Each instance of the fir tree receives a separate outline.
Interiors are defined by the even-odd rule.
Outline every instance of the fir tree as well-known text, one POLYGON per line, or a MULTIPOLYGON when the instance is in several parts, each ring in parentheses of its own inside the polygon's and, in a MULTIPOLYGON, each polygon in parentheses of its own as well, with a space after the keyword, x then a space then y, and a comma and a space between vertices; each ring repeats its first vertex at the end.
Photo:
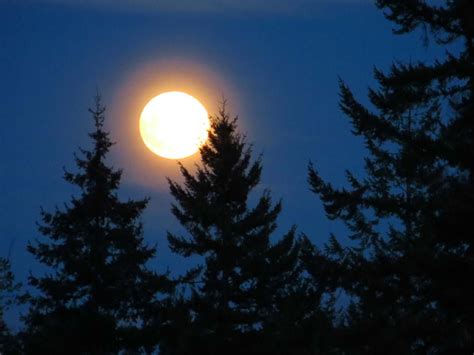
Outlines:
POLYGON ((265 190, 253 207, 249 207, 249 195, 259 183, 262 168, 260 158, 252 162, 251 147, 246 144, 245 139, 237 130, 237 118, 230 118, 223 105, 217 116, 212 117, 208 141, 201 149, 201 163, 193 174, 181 164, 184 185, 169 180, 170 190, 177 202, 172 207, 172 212, 189 233, 184 236, 169 233, 168 238, 171 250, 185 257, 196 255, 202 257, 202 263, 188 272, 182 279, 189 287, 180 302, 181 315, 175 327, 177 337, 173 338, 173 344, 163 344, 163 353, 204 353, 213 354, 290 353, 300 347, 298 328, 308 310, 307 289, 302 280, 299 259, 301 245, 293 228, 277 242, 273 244, 270 239, 276 227, 276 221, 281 209, 281 202, 273 204, 269 191, 265 190))
POLYGON ((19 351, 16 339, 8 327, 4 319, 4 315, 6 310, 13 305, 18 304, 22 302, 22 298, 18 293, 21 286, 20 284, 15 282, 13 272, 12 274, 10 262, 7 258, 0 258, 0 354, 15 354, 19 351))
POLYGON ((160 306, 156 296, 168 288, 167 278, 147 269, 146 264, 155 254, 155 249, 144 244, 140 217, 147 204, 147 199, 121 201, 117 195, 122 172, 106 165, 105 159, 113 143, 104 129, 104 109, 97 95, 94 109, 90 109, 96 129, 89 135, 93 143, 92 150, 81 149, 82 157, 75 156, 78 173, 66 172, 63 179, 79 188, 81 195, 72 198, 70 203, 52 213, 41 211, 42 221, 38 229, 45 238, 28 245, 28 250, 42 263, 50 268, 43 276, 30 276, 29 283, 40 292, 31 300, 31 308, 25 319, 27 327, 24 337, 24 352, 43 354, 110 354, 125 350, 151 349, 157 340, 153 338, 154 334, 148 327, 148 315, 160 306))
MULTIPOLYGON (((332 280, 334 289, 343 288, 352 299, 340 329, 342 350, 350 354, 451 353, 467 353, 473 349, 474 319, 474 283, 470 277, 474 272, 474 249, 470 217, 474 214, 474 3, 468 0, 448 1, 443 5, 431 5, 421 0, 406 1, 380 0, 376 3, 397 26, 394 33, 408 33, 419 27, 425 30, 426 40, 433 38, 438 45, 461 44, 461 50, 433 63, 394 64, 387 74, 375 69, 378 88, 369 90, 369 98, 374 109, 368 109, 359 103, 345 84, 341 82, 341 108, 351 120, 355 134, 363 137, 369 154, 365 160, 366 177, 358 178, 347 172, 350 188, 337 189, 323 181, 312 165, 309 171, 309 181, 313 191, 321 197, 329 218, 344 220, 356 245, 344 248, 333 236, 328 244, 327 274, 322 276, 332 280)), ((321 277, 315 265, 308 264, 308 269, 316 278, 321 277)))

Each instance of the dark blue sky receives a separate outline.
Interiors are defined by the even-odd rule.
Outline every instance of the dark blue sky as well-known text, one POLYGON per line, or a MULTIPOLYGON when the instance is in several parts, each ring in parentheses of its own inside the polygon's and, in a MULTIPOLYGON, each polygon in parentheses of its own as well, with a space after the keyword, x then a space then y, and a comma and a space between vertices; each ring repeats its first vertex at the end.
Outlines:
MULTIPOLYGON (((318 199, 310 193, 306 181, 307 164, 310 159, 317 165, 323 177, 339 185, 344 182, 344 168, 362 174, 363 145, 359 139, 351 135, 349 122, 338 110, 338 76, 344 79, 364 103, 367 86, 373 84, 372 67, 387 68, 394 59, 412 60, 433 58, 436 48, 422 46, 421 36, 395 37, 391 32, 391 26, 370 1, 277 0, 275 10, 264 8, 263 1, 245 2, 235 8, 230 0, 221 2, 221 7, 151 9, 144 5, 133 9, 126 0, 120 1, 120 10, 104 1, 95 0, 102 6, 72 6, 70 0, 57 0, 49 2, 0 0, 0 115, 2 124, 0 136, 1 163, 0 168, 0 256, 6 256, 10 247, 14 269, 20 281, 24 281, 29 271, 39 272, 39 266, 25 251, 26 242, 38 236, 34 222, 38 220, 40 207, 50 209, 67 201, 74 190, 62 180, 62 166, 73 168, 72 154, 79 145, 87 146, 87 132, 91 130, 91 121, 87 112, 98 85, 108 108, 107 126, 117 143, 111 154, 111 162, 125 169, 121 195, 138 198, 149 196, 153 199, 144 217, 146 239, 160 247, 156 267, 182 270, 181 259, 170 254, 166 247, 165 230, 180 230, 169 211, 171 200, 165 184, 165 176, 177 176, 177 166, 148 152, 137 137, 139 111, 149 99, 164 90, 185 90, 203 101, 210 113, 214 113, 223 94, 229 99, 232 113, 239 114, 242 128, 257 153, 263 152, 264 171, 262 185, 271 189, 276 200, 283 197, 284 209, 280 221, 281 232, 295 224, 317 244, 323 243, 331 231, 343 236, 343 229, 327 221, 318 199)), ((192 163, 194 159, 185 159, 184 164, 192 163)))

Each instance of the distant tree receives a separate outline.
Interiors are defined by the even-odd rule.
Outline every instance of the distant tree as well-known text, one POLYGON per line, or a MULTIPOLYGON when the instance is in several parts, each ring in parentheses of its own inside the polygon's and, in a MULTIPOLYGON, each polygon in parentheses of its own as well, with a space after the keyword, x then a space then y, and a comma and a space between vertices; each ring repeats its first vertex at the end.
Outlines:
MULTIPOLYGON (((374 71, 379 88, 368 90, 372 111, 359 103, 345 84, 341 82, 341 108, 351 120, 354 134, 363 136, 368 152, 365 162, 366 176, 359 178, 347 171, 350 188, 337 189, 323 180, 312 165, 309 170, 309 180, 312 190, 320 196, 330 219, 341 219, 349 228, 354 245, 346 248, 333 236, 328 245, 326 278, 332 280, 332 288, 345 290, 351 301, 340 328, 341 350, 348 354, 409 354, 453 354, 470 353, 474 347, 474 280, 474 237, 470 222, 474 214, 474 1, 455 0, 436 5, 423 0, 378 0, 376 5, 385 11, 386 17, 397 25, 394 33, 403 34, 422 27, 427 41, 432 38, 439 45, 455 44, 453 53, 448 51, 446 57, 433 63, 393 64, 389 72, 374 71)), ((320 269, 308 262, 308 271, 321 279, 320 269)))
POLYGON ((20 284, 15 282, 13 272, 12 274, 10 262, 7 258, 0 258, 0 354, 12 354, 20 350, 16 348, 18 345, 15 337, 11 332, 4 319, 4 312, 11 306, 21 302, 21 298, 18 292, 21 286, 20 284))
POLYGON ((146 246, 143 239, 140 217, 147 204, 148 199, 121 201, 117 195, 122 172, 106 165, 105 158, 112 144, 108 133, 103 129, 105 109, 97 95, 94 109, 90 109, 96 129, 89 135, 93 143, 92 150, 81 149, 82 157, 75 156, 78 173, 65 172, 64 179, 80 189, 80 195, 72 198, 70 203, 52 213, 41 211, 42 221, 38 228, 45 239, 29 245, 28 250, 42 263, 49 267, 49 271, 42 276, 30 276, 29 283, 40 292, 32 298, 30 312, 25 316, 26 328, 24 336, 25 353, 38 354, 115 354, 121 351, 151 350, 156 342, 154 331, 149 327, 148 314, 156 313, 161 305, 157 297, 169 287, 168 278, 147 269, 146 264, 155 254, 155 248, 146 246))
POLYGON ((260 354, 264 353, 281 354, 298 353, 299 349, 306 351, 308 347, 302 340, 301 326, 311 315, 308 300, 309 290, 301 276, 300 254, 305 240, 296 238, 294 228, 273 244, 270 239, 276 228, 276 221, 281 209, 281 202, 273 204, 269 191, 265 189, 253 208, 249 206, 249 196, 259 183, 262 169, 260 158, 252 162, 251 149, 237 130, 237 118, 230 118, 223 104, 217 116, 212 117, 208 141, 201 149, 201 164, 197 166, 194 174, 180 164, 184 185, 169 180, 170 190, 177 202, 172 207, 172 212, 189 233, 184 236, 168 233, 168 240, 172 251, 186 257, 194 255, 202 257, 202 264, 188 271, 181 281, 189 287, 178 303, 179 315, 173 325, 175 332, 162 347, 163 354, 260 354))

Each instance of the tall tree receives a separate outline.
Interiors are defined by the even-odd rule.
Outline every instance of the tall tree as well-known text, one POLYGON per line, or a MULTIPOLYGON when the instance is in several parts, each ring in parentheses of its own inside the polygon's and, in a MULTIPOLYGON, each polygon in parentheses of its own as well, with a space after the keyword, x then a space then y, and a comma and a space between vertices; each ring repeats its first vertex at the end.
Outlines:
MULTIPOLYGON (((341 82, 341 108, 351 120, 355 134, 363 137, 369 154, 365 161, 366 176, 359 178, 347 171, 350 188, 337 189, 323 181, 314 167, 310 166, 309 181, 313 191, 321 197, 329 218, 343 220, 347 225, 355 242, 354 246, 344 247, 333 237, 328 244, 328 268, 332 272, 324 276, 332 280, 334 288, 343 288, 352 300, 341 328, 343 350, 350 354, 397 353, 467 353, 473 350, 474 318, 474 283, 471 276, 474 272, 474 240, 470 220, 474 210, 474 2, 465 0, 452 0, 435 6, 423 0, 380 0, 375 3, 396 26, 395 33, 404 34, 422 27, 427 40, 433 39, 437 45, 448 46, 455 43, 453 53, 448 51, 446 57, 432 63, 394 64, 387 74, 375 69, 378 88, 369 90, 369 98, 373 108, 369 109, 359 103, 345 84, 341 82)), ((314 267, 309 262, 308 271, 321 278, 314 267)))
POLYGON ((140 217, 147 204, 148 199, 120 201, 118 193, 122 172, 106 165, 105 159, 113 143, 104 129, 104 109, 97 95, 94 109, 89 109, 96 129, 89 135, 93 143, 92 150, 81 149, 82 157, 75 156, 78 173, 65 172, 64 179, 79 188, 81 194, 61 209, 57 209, 52 213, 41 211, 42 221, 38 228, 45 239, 28 245, 28 249, 39 261, 49 267, 49 271, 42 276, 30 276, 29 283, 40 292, 32 300, 31 308, 26 317, 25 352, 35 354, 99 354, 116 353, 123 350, 151 349, 156 340, 152 338, 153 333, 148 327, 147 314, 155 311, 159 304, 157 297, 160 292, 165 292, 169 286, 166 276, 157 274, 147 269, 146 264, 155 254, 155 248, 147 246, 144 242, 140 217))
POLYGON ((259 184, 262 168, 260 158, 252 162, 251 149, 237 130, 237 118, 230 118, 223 104, 217 116, 212 117, 208 141, 201 149, 201 163, 193 174, 181 164, 181 172, 184 179, 183 186, 169 179, 170 190, 177 202, 172 207, 172 212, 189 233, 185 237, 169 233, 168 240, 172 251, 186 257, 196 255, 202 257, 202 264, 188 271, 182 281, 189 287, 180 302, 182 313, 176 329, 179 337, 174 338, 173 344, 164 344, 162 349, 165 354, 200 353, 216 354, 221 353, 251 354, 260 353, 291 353, 290 349, 297 351, 301 347, 298 328, 309 313, 307 294, 308 290, 301 277, 301 267, 299 259, 302 241, 296 238, 294 228, 273 244, 270 239, 276 228, 276 221, 281 209, 281 202, 273 204, 268 190, 264 190, 254 207, 249 207, 249 197, 253 189, 259 184))

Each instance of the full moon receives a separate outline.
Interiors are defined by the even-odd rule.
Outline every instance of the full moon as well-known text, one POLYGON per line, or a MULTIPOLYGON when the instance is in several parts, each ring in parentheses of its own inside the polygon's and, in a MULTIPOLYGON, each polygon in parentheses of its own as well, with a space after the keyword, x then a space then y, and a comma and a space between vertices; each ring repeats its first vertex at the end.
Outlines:
POLYGON ((149 101, 142 111, 139 124, 141 136, 146 146, 154 153, 162 157, 170 159, 178 159, 187 157, 196 153, 202 145, 207 140, 208 130, 210 125, 207 111, 201 103, 195 98, 185 93, 174 91, 160 94, 149 101))

